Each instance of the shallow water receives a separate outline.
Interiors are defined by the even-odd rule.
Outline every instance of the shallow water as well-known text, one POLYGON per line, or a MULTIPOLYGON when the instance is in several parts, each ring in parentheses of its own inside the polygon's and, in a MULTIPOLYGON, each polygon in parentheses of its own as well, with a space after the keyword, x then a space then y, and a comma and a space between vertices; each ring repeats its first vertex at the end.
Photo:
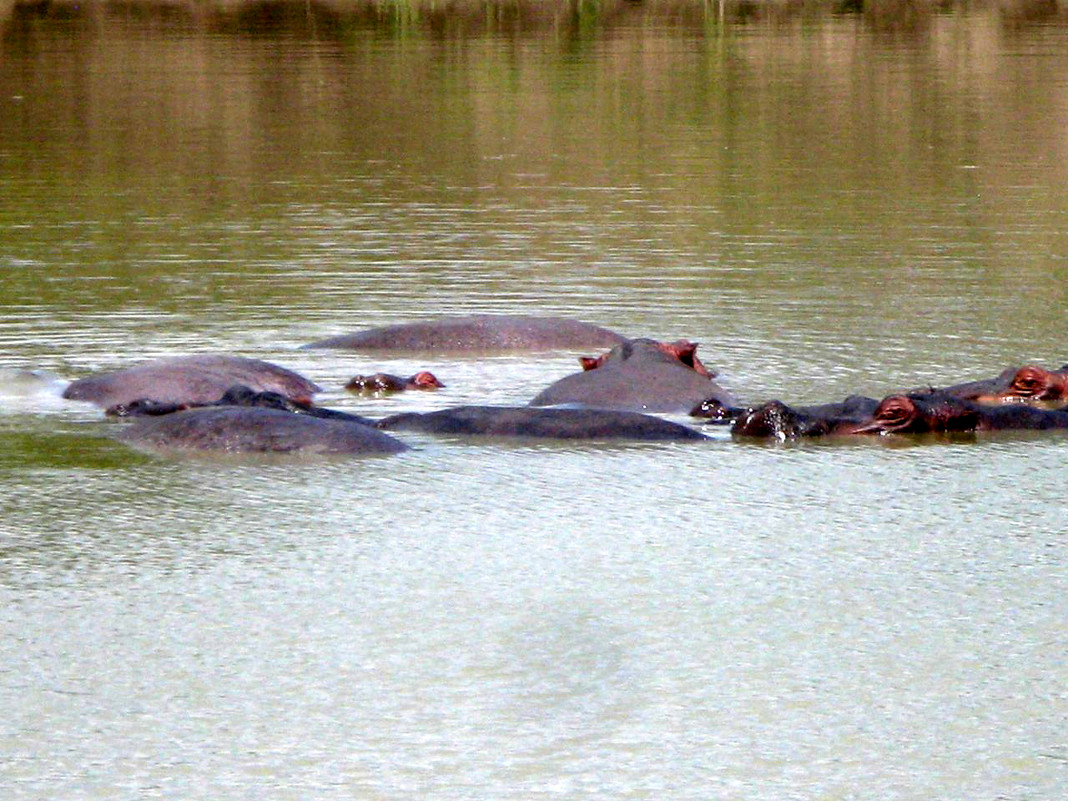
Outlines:
POLYGON ((655 445, 470 442, 405 433, 413 451, 385 459, 158 459, 128 450, 108 436, 122 424, 59 396, 65 380, 157 356, 216 350, 272 359, 327 386, 322 403, 372 416, 470 403, 521 403, 577 367, 576 352, 467 359, 388 357, 298 349, 302 343, 372 325, 473 311, 563 314, 631 334, 701 341, 700 355, 742 399, 817 402, 995 375, 1011 363, 1063 364, 1068 263, 1068 25, 989 6, 899 18, 860 14, 679 13, 649 3, 610 17, 456 29, 341 14, 245 14, 10 12, 0 37, 0 632, 0 782, 5 798, 954 798, 1059 799, 1067 792, 1064 459, 1062 434, 773 445, 736 442, 716 428, 709 443, 655 445), (355 372, 433 370, 446 390, 359 399, 341 388, 355 372))

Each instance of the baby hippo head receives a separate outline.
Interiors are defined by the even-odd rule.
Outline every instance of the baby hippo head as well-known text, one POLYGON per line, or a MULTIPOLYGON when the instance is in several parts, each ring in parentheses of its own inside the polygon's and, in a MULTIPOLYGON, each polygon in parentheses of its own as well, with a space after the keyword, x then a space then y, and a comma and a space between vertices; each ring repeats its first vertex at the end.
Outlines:
POLYGON ((421 390, 432 390, 444 387, 444 384, 428 371, 421 371, 408 378, 404 378, 384 373, 377 373, 370 375, 356 375, 344 386, 348 391, 367 394, 380 394, 403 391, 412 389, 421 390))

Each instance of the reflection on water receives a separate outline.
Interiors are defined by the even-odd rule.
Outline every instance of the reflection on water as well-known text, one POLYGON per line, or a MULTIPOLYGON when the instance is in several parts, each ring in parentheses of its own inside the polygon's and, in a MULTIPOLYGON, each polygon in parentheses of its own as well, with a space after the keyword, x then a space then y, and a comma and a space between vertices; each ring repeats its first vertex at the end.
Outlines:
POLYGON ((773 445, 732 442, 723 430, 701 445, 492 444, 406 435, 414 451, 386 460, 163 460, 132 453, 109 436, 124 424, 59 396, 65 381, 146 358, 216 350, 269 359, 322 383, 324 404, 374 417, 467 403, 520 404, 577 366, 577 352, 464 360, 299 350, 299 344, 368 326, 473 311, 567 315, 636 335, 694 339, 723 384, 746 401, 816 402, 992 376, 1013 363, 1063 364, 1068 211, 1068 27, 1056 3, 552 3, 31 4, 0 1, 0 707, 0 783, 8 797, 415 798, 828 797, 1056 799, 1064 796, 1064 576, 1063 435, 773 445), (342 390, 354 373, 437 374, 447 388, 374 400, 342 390))

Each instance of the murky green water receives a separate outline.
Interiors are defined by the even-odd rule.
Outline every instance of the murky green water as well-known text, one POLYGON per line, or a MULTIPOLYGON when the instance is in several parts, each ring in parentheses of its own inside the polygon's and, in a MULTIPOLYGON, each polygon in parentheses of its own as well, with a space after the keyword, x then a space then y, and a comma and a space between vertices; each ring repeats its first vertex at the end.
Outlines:
POLYGON ((818 8, 651 3, 613 7, 612 13, 442 18, 269 6, 240 13, 42 7, 9 11, 0 34, 0 725, 0 794, 10 799, 149 798, 1061 799, 1068 791, 1064 436, 764 446, 718 438, 704 446, 477 445, 408 435, 415 451, 385 460, 175 462, 132 453, 106 436, 119 424, 58 396, 64 380, 149 357, 212 350, 269 358, 325 384, 324 403, 372 415, 474 402, 521 403, 576 366, 574 353, 467 360, 386 358, 297 349, 301 343, 371 325, 472 311, 565 314, 633 334, 701 341, 701 356, 741 398, 816 402, 991 375, 1014 363, 1064 364, 1068 266, 1068 23, 1048 6, 840 13, 818 8), (359 401, 340 388, 354 372, 434 370, 446 391, 359 401))

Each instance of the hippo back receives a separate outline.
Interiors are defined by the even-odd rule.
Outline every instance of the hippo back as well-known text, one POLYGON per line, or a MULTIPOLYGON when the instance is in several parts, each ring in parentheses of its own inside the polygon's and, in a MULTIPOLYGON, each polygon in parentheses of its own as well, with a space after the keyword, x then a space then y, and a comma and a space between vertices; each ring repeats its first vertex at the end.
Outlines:
POLYGON ((262 392, 276 392, 290 399, 307 402, 321 389, 316 384, 294 372, 266 361, 222 354, 198 354, 143 363, 129 368, 103 373, 74 381, 66 389, 63 395, 66 399, 87 401, 106 408, 142 399, 149 399, 162 403, 210 403, 219 400, 230 387, 240 384, 262 392))
POLYGON ((308 348, 333 348, 369 351, 452 353, 532 352, 576 348, 610 347, 624 340, 622 336, 599 326, 565 318, 512 315, 471 315, 380 327, 321 340, 304 346, 308 348))
POLYGON ((435 434, 504 437, 524 437, 597 440, 625 439, 643 441, 692 440, 707 439, 704 435, 688 427, 652 416, 637 413, 595 409, 574 409, 517 407, 464 406, 423 414, 408 413, 386 418, 378 423, 378 427, 387 430, 409 430, 435 434))
POLYGON ((164 416, 142 418, 116 436, 120 441, 142 450, 164 452, 281 453, 363 454, 390 454, 407 450, 407 446, 390 436, 369 426, 346 420, 317 418, 274 409, 255 407, 208 407, 178 412, 164 416))
POLYGON ((543 390, 530 401, 530 406, 575 405, 594 408, 667 413, 689 413, 697 404, 712 398, 728 407, 736 404, 733 396, 709 378, 663 352, 658 344, 650 340, 637 339, 622 343, 600 360, 597 367, 566 376, 543 390))

